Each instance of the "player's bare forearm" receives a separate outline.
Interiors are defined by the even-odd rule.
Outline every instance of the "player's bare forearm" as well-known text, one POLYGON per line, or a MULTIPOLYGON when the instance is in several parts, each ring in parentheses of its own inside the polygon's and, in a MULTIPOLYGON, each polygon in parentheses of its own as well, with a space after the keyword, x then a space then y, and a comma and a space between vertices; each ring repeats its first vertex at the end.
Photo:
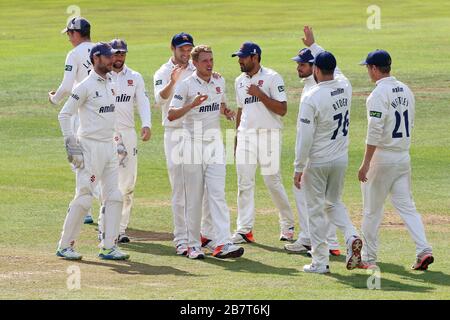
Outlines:
POLYGON ((159 94, 161 98, 165 100, 169 99, 170 96, 173 90, 175 83, 171 81, 169 81, 165 87, 161 90, 159 94))
POLYGON ((367 174, 370 168, 370 163, 376 149, 376 146, 367 144, 363 161, 358 172, 358 180, 362 182, 366 182, 368 181, 367 174))
POLYGON ((366 145, 365 155, 364 157, 363 164, 370 164, 372 158, 377 147, 373 145, 366 145))
POLYGON ((236 117, 236 128, 237 130, 240 124, 242 112, 242 108, 238 108, 238 109, 236 117))
POLYGON ((276 100, 269 97, 266 94, 262 93, 261 94, 259 98, 261 101, 266 107, 266 108, 280 116, 285 116, 287 112, 287 102, 283 101, 281 102, 276 100))
POLYGON ((173 121, 178 119, 182 117, 192 108, 192 104, 189 104, 185 105, 181 108, 176 108, 170 107, 169 111, 168 112, 168 119, 169 121, 173 121))

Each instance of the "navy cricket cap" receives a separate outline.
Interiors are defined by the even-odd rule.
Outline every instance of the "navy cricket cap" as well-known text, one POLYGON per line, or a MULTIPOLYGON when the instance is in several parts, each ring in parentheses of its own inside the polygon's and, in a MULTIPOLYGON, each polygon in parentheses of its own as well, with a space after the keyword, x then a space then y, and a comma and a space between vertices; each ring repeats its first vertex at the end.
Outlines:
POLYGON ((78 31, 82 32, 89 31, 90 29, 90 23, 85 18, 81 17, 73 17, 68 23, 66 27, 61 32, 61 33, 65 33, 69 31, 78 31))
POLYGON ((93 47, 90 52, 90 58, 93 59, 93 56, 98 56, 102 55, 107 56, 112 56, 115 52, 116 54, 117 50, 113 49, 110 44, 103 42, 97 42, 93 47))
POLYGON ((127 48, 127 44, 124 40, 120 39, 114 39, 109 42, 112 48, 116 50, 116 52, 128 52, 127 48))
POLYGON ((391 58, 388 52, 384 50, 377 49, 377 50, 370 52, 365 60, 360 63, 360 65, 374 65, 382 67, 391 65, 391 58))
POLYGON ((183 32, 175 35, 174 35, 171 42, 172 46, 177 48, 185 45, 189 45, 194 46, 194 42, 193 37, 189 34, 183 32))
POLYGON ((311 50, 307 48, 302 48, 298 53, 298 55, 290 59, 300 63, 313 63, 314 61, 314 57, 311 52, 311 50))
POLYGON ((337 63, 335 58, 333 54, 327 51, 323 51, 316 56, 314 61, 314 65, 318 67, 319 69, 324 70, 334 70, 336 67, 337 63))
POLYGON ((233 57, 237 56, 240 57, 249 57, 247 56, 258 54, 260 57, 262 53, 260 47, 256 44, 252 42, 244 42, 241 46, 239 50, 231 55, 233 57))

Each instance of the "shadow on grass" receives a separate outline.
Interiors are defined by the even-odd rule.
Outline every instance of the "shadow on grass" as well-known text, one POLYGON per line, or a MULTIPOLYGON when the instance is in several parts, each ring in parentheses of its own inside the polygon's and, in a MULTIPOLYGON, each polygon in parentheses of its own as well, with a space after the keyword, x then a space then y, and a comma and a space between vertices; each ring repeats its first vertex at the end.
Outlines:
MULTIPOLYGON (((130 228, 127 228, 126 232, 129 237, 130 237, 131 241, 172 241, 173 239, 173 235, 172 233, 164 232, 159 232, 143 230, 130 228)), ((88 225, 94 227, 97 232, 98 230, 98 224, 96 223, 92 223, 88 225)))
MULTIPOLYGON (((426 271, 419 271, 411 270, 407 267, 390 263, 376 263, 380 269, 381 273, 389 273, 398 275, 409 280, 418 281, 420 280, 423 283, 428 283, 437 285, 441 285, 450 286, 450 275, 444 273, 440 271, 433 271, 429 269, 426 271)), ((433 264, 429 268, 433 269, 433 264)))
MULTIPOLYGON (((298 270, 293 268, 280 268, 269 265, 243 257, 236 259, 225 259, 223 260, 215 258, 208 254, 203 262, 215 265, 224 268, 229 271, 236 272, 244 272, 268 274, 289 275, 294 275, 298 273, 298 270)), ((156 243, 138 242, 132 242, 121 246, 126 250, 150 254, 175 257, 175 252, 173 247, 156 243)))
POLYGON ((153 266, 151 265, 133 261, 117 261, 113 262, 93 261, 87 261, 83 260, 78 262, 81 264, 94 266, 99 267, 104 267, 109 268, 114 271, 120 274, 131 275, 166 275, 189 276, 195 276, 187 272, 174 268, 170 266, 153 266))
POLYGON ((274 247, 266 245, 259 243, 248 243, 244 244, 244 249, 246 245, 251 246, 263 249, 270 252, 277 252, 286 253, 287 251, 282 248, 276 247, 274 247))
POLYGON ((288 276, 293 276, 298 275, 299 272, 300 271, 294 268, 290 268, 276 267, 262 263, 258 261, 251 260, 244 257, 239 258, 235 259, 230 259, 222 260, 209 256, 203 261, 206 263, 212 264, 216 266, 224 268, 228 271, 235 272, 246 272, 254 274, 268 274, 288 276))
MULTIPOLYGON (((380 291, 390 291, 409 292, 413 292, 422 293, 431 292, 435 291, 435 288, 426 287, 408 284, 388 279, 383 278, 383 273, 381 273, 380 291)), ((356 274, 344 275, 333 273, 327 276, 335 279, 340 283, 344 285, 352 287, 356 289, 361 289, 368 290, 368 280, 371 274, 356 274)))

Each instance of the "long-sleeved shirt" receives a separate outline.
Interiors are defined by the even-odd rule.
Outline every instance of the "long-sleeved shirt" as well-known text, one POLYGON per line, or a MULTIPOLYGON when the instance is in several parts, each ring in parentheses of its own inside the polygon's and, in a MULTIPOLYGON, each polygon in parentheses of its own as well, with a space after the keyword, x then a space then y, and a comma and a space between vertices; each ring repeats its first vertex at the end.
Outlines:
MULTIPOLYGON (((172 71, 176 66, 172 61, 171 57, 168 62, 162 65, 158 71, 154 75, 154 93, 156 105, 161 107, 162 119, 162 125, 167 128, 182 128, 182 118, 178 119, 174 121, 170 121, 167 119, 168 111, 170 107, 170 103, 173 97, 174 89, 168 99, 163 99, 160 95, 160 93, 166 86, 170 81, 172 71)), ((186 69, 184 69, 179 78, 177 84, 179 83, 191 75, 196 69, 192 62, 190 61, 186 69)))
POLYGON ((150 103, 143 78, 141 74, 129 68, 125 65, 123 69, 118 73, 112 71, 111 73, 116 91, 116 98, 115 103, 117 115, 117 121, 116 125, 118 130, 130 128, 135 128, 134 111, 134 106, 136 105, 138 109, 141 121, 142 127, 147 127, 151 128, 151 118, 150 103))
POLYGON ((377 147, 374 155, 371 161, 378 162, 394 162, 409 161, 409 151, 411 140, 411 133, 415 117, 415 101, 414 96, 408 86, 392 77, 387 77, 381 79, 376 82, 376 87, 369 96, 366 101, 368 124, 366 143, 377 147))
POLYGON ((62 81, 55 94, 51 99, 52 104, 59 104, 61 101, 63 99, 71 93, 75 86, 88 76, 89 72, 92 70, 92 65, 90 61, 89 54, 94 44, 91 42, 82 42, 68 53, 66 58, 64 72, 64 76, 62 81))
POLYGON ((77 134, 78 137, 91 139, 104 142, 109 142, 113 141, 116 117, 115 108, 115 101, 116 99, 114 87, 108 74, 105 80, 92 69, 89 76, 76 86, 60 112, 58 118, 64 138, 75 134, 72 130, 71 121, 71 116, 78 112, 80 121, 77 134))
POLYGON ((351 84, 346 77, 340 74, 332 80, 321 82, 306 93, 302 99, 297 133, 296 150, 296 158, 294 164, 296 172, 303 172, 308 160, 312 163, 322 163, 334 160, 344 155, 348 152, 348 136, 352 90, 351 84))

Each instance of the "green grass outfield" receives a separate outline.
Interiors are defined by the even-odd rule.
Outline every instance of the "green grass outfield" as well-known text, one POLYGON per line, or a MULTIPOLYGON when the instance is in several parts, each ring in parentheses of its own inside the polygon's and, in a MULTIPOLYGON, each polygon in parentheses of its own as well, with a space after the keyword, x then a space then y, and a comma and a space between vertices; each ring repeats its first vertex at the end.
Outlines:
MULTIPOLYGON (((450 216, 450 117, 449 113, 450 27, 450 3, 443 1, 420 2, 416 1, 376 1, 381 9, 381 30, 369 30, 366 26, 368 1, 94 1, 0 1, 0 299, 94 299, 98 298, 167 299, 450 299, 450 253, 449 248, 450 216), (285 118, 282 165, 284 183, 294 207, 291 186, 294 154, 295 126, 301 85, 291 58, 302 46, 300 39, 304 23, 313 26, 318 44, 335 53, 340 67, 352 82, 354 90, 350 130, 350 163, 344 191, 344 200, 356 225, 360 227, 362 202, 357 172, 363 154, 366 125, 365 99, 374 86, 369 82, 366 70, 356 64, 375 48, 387 49, 393 57, 393 74, 411 86, 416 95, 417 107, 412 149, 413 189, 416 204, 424 219, 428 238, 434 249, 436 261, 427 272, 413 272, 408 269, 414 258, 414 246, 399 218, 388 205, 381 233, 381 290, 367 290, 366 283, 368 276, 364 270, 346 271, 342 258, 331 259, 331 276, 308 275, 301 272, 302 266, 310 261, 308 257, 286 254, 278 237, 277 215, 261 177, 257 177, 255 236, 259 243, 245 246, 244 258, 234 261, 223 261, 208 257, 203 261, 192 261, 174 255, 171 239, 172 224, 169 196, 170 190, 163 153, 161 113, 153 108, 153 135, 150 143, 140 143, 139 173, 130 233, 141 239, 123 247, 131 256, 130 262, 116 263, 97 260, 96 226, 84 226, 77 247, 85 257, 80 263, 65 262, 54 255, 68 204, 74 192, 74 176, 67 164, 57 117, 60 108, 47 104, 47 92, 57 87, 61 81, 65 57, 71 47, 65 36, 59 34, 68 16, 65 8, 75 3, 92 24, 93 41, 124 37, 129 43, 128 65, 142 73, 152 96, 152 74, 168 59, 170 38, 174 33, 185 31, 193 34, 196 43, 211 44, 215 55, 215 69, 227 79, 229 104, 235 108, 233 81, 240 72, 237 61, 229 56, 247 39, 261 44, 263 65, 276 69, 284 78, 289 96, 289 111, 285 118), (77 265, 81 271, 81 290, 70 291, 66 287, 67 267, 77 265)), ((227 199, 232 215, 232 228, 235 228, 237 187, 234 166, 227 167, 227 199)), ((232 128, 232 124, 223 122, 223 128, 232 128)))

